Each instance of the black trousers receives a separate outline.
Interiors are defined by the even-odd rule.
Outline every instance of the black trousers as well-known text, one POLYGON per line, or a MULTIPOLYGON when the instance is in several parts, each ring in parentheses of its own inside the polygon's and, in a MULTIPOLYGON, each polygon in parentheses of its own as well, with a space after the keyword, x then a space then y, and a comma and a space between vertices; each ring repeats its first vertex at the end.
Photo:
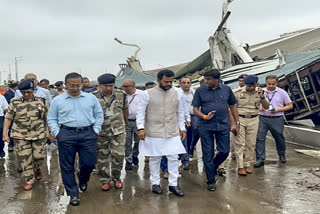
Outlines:
POLYGON ((96 146, 97 136, 92 127, 88 127, 87 129, 80 130, 72 129, 62 126, 57 137, 58 143, 59 157, 62 179, 64 185, 68 196, 76 196, 79 194, 78 185, 75 179, 75 162, 76 152, 79 156, 79 163, 80 173, 78 173, 79 182, 80 184, 88 182, 91 174, 96 164, 97 160, 97 148, 96 146))

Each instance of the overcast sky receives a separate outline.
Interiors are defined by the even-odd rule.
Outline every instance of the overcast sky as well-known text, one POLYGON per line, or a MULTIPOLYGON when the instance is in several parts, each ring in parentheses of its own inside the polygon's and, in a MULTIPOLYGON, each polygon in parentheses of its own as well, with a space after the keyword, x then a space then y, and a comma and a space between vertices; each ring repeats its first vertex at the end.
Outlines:
MULTIPOLYGON (((19 80, 26 73, 32 72, 38 74, 38 79, 47 78, 52 82, 63 80, 66 73, 76 71, 92 80, 104 72, 118 73, 119 68, 118 63, 124 63, 127 57, 132 55, 136 49, 119 45, 113 39, 117 37, 124 42, 137 44, 142 48, 138 56, 144 70, 148 70, 183 63, 192 60, 208 49, 208 37, 213 34, 221 19, 222 0, 157 0, 118 0, 114 1, 108 0, 0 0, 0 71, 7 71, 2 73, 2 80, 8 78, 8 64, 11 64, 11 70, 14 71, 14 56, 22 56, 23 60, 19 64, 19 80)), ((235 0, 229 7, 232 13, 228 21, 228 27, 236 38, 241 42, 252 44, 279 37, 280 34, 305 28, 320 27, 319 0, 235 0)))

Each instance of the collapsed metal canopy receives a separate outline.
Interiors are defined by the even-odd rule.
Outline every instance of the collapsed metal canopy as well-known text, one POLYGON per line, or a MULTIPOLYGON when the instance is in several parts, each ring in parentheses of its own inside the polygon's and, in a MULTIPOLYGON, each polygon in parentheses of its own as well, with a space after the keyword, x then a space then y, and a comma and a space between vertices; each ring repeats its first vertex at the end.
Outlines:
POLYGON ((122 68, 117 75, 116 83, 116 87, 121 87, 124 80, 131 79, 135 81, 136 85, 136 87, 144 87, 146 82, 155 82, 156 84, 156 77, 140 72, 128 67, 124 67, 126 68, 122 68))

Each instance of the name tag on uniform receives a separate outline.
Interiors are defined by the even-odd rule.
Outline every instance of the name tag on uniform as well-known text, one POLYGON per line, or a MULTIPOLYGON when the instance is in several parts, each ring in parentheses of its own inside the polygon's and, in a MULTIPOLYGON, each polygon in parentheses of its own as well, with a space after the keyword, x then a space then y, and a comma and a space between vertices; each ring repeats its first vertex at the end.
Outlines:
POLYGON ((105 113, 106 117, 108 117, 113 116, 113 112, 109 110, 107 110, 106 115, 105 113))
POLYGON ((246 99, 246 98, 243 93, 240 93, 240 99, 246 99))

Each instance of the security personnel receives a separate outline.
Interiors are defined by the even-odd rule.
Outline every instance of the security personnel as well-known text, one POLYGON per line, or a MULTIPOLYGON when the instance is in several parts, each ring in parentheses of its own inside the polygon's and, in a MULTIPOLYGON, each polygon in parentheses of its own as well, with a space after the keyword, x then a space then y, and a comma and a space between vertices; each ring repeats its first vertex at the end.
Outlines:
POLYGON ((257 133, 258 129, 259 119, 258 115, 259 113, 259 108, 260 104, 267 109, 269 108, 269 103, 265 97, 262 88, 257 88, 258 78, 256 75, 248 75, 243 79, 245 86, 238 89, 234 92, 237 102, 237 106, 239 115, 240 125, 240 129, 239 133, 235 138, 235 152, 237 161, 238 169, 238 175, 244 176, 253 172, 251 166, 254 159, 254 152, 257 133), (244 158, 243 156, 244 150, 246 147, 246 153, 244 158))
POLYGON ((107 73, 98 77, 99 86, 100 90, 92 92, 98 99, 104 112, 104 121, 102 127, 102 131, 99 133, 97 141, 98 159, 97 166, 100 179, 102 183, 101 190, 103 191, 107 191, 111 189, 110 182, 113 180, 115 188, 122 189, 123 185, 122 181, 120 180, 123 164, 125 152, 126 132, 126 127, 128 123, 128 107, 129 107, 126 95, 123 91, 114 88, 116 77, 112 74, 107 73), (111 173, 110 170, 110 165, 111 167, 111 173))
POLYGON ((63 81, 57 81, 55 84, 56 90, 57 88, 57 93, 60 95, 64 93, 65 93, 65 92, 63 88, 63 81))
POLYGON ((3 140, 9 142, 8 130, 11 123, 13 121, 11 136, 14 140, 20 164, 22 168, 26 183, 24 189, 27 191, 32 189, 32 185, 34 181, 34 177, 38 180, 42 180, 42 175, 41 168, 42 162, 45 157, 45 152, 44 148, 47 130, 46 123, 46 118, 48 110, 48 105, 45 99, 34 95, 34 88, 35 88, 33 80, 25 80, 19 84, 18 89, 22 92, 22 97, 14 98, 11 102, 7 111, 5 118, 3 133, 3 140))

